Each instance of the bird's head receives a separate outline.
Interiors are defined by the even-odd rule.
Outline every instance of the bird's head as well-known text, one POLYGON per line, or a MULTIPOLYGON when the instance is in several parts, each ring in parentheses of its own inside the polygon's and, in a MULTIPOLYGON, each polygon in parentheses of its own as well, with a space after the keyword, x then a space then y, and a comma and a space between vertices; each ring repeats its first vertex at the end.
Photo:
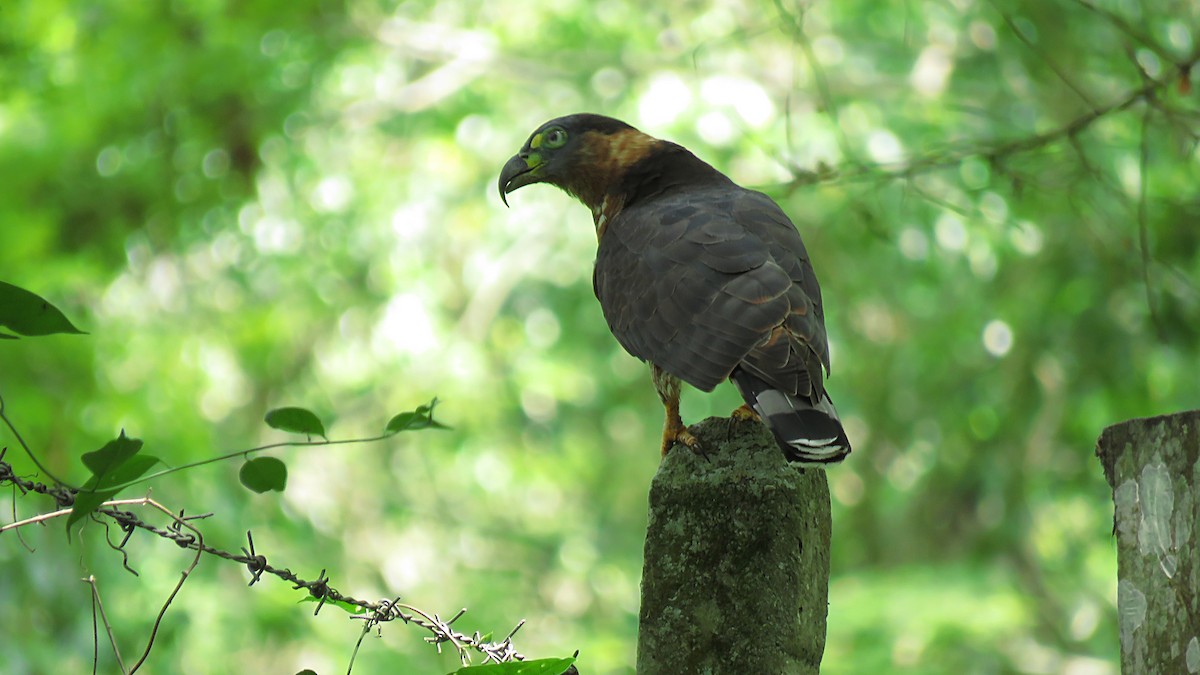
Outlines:
POLYGON ((506 195, 526 185, 537 183, 553 184, 576 197, 596 213, 605 196, 617 189, 628 168, 645 156, 661 142, 616 119, 594 114, 580 113, 550 120, 534 131, 519 152, 505 163, 499 178, 498 187, 502 199, 507 206, 506 195))

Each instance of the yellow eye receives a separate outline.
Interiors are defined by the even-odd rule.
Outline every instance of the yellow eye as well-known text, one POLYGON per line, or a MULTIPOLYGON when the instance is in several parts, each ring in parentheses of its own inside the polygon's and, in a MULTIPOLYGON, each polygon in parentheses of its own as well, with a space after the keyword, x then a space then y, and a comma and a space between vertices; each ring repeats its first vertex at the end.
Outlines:
POLYGON ((567 140, 567 133, 562 128, 555 128, 546 132, 544 139, 545 145, 550 148, 558 148, 564 146, 567 140))

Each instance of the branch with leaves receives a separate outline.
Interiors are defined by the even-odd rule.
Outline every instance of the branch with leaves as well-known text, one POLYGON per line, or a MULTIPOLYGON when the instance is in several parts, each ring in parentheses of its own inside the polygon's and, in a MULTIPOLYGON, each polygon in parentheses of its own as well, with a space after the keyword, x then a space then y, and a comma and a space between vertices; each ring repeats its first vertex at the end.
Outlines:
POLYGON ((123 490, 159 477, 213 463, 242 457, 245 461, 239 472, 239 479, 244 486, 257 493, 285 490, 288 470, 282 460, 272 457, 250 457, 256 453, 279 447, 309 447, 378 442, 405 431, 449 428, 433 419, 433 412, 438 402, 436 398, 412 411, 403 412, 393 416, 386 425, 383 433, 372 437, 337 440, 326 438, 323 424, 315 414, 305 409, 293 407, 273 409, 266 414, 265 421, 272 428, 308 436, 307 441, 288 441, 262 445, 164 469, 147 475, 147 471, 163 462, 157 457, 140 454, 143 444, 140 439, 129 438, 122 429, 118 437, 96 450, 83 455, 82 460, 91 475, 82 486, 74 486, 51 473, 38 459, 7 414, 4 398, 0 394, 0 420, 9 430, 35 465, 60 487, 60 506, 69 499, 71 507, 67 520, 68 534, 73 526, 123 490), (324 440, 314 441, 312 436, 319 436, 324 440))
MULTIPOLYGON (((68 538, 75 527, 93 522, 106 528, 115 525, 124 534, 118 544, 108 539, 109 546, 122 554, 122 566, 136 576, 125 547, 136 531, 146 532, 196 553, 160 609, 139 659, 129 668, 123 661, 94 576, 85 578, 92 591, 94 632, 97 642, 93 655, 94 667, 99 660, 99 623, 103 624, 121 673, 135 673, 146 663, 166 613, 189 576, 205 554, 247 566, 251 586, 270 574, 307 593, 305 600, 317 603, 314 615, 327 605, 336 606, 363 623, 347 672, 351 671, 365 635, 396 619, 429 633, 423 638, 440 652, 446 644, 458 654, 464 675, 558 675, 575 672, 574 657, 526 660, 511 641, 525 623, 519 622, 501 641, 476 631, 468 634, 453 626, 467 612, 464 607, 448 619, 401 601, 399 597, 374 601, 362 600, 337 592, 323 568, 317 579, 305 579, 286 568, 275 567, 256 549, 252 534, 247 530, 247 545, 238 553, 210 546, 194 523, 214 514, 184 515, 150 497, 115 499, 119 492, 162 476, 220 461, 243 458, 238 480, 256 493, 285 490, 287 479, 287 465, 278 458, 252 456, 272 448, 322 446, 378 442, 407 431, 449 428, 433 418, 438 399, 391 417, 380 435, 331 441, 320 418, 309 410, 292 406, 268 411, 264 422, 273 429, 305 435, 307 439, 262 445, 148 473, 163 461, 141 453, 143 442, 122 432, 102 447, 81 457, 91 476, 79 487, 56 477, 40 461, 8 414, 4 398, 0 395, 0 420, 35 466, 54 481, 53 485, 18 476, 5 458, 8 448, 0 448, 0 487, 10 485, 23 496, 44 495, 54 499, 56 509, 0 526, 0 534, 64 517, 68 538), (168 517, 166 526, 154 525, 129 509, 136 507, 148 508, 168 517), (483 664, 471 665, 475 656, 483 656, 483 664)), ((82 334, 57 308, 36 294, 0 281, 0 326, 25 337, 62 333, 82 334)), ((17 340, 16 336, 0 332, 0 338, 17 340)))

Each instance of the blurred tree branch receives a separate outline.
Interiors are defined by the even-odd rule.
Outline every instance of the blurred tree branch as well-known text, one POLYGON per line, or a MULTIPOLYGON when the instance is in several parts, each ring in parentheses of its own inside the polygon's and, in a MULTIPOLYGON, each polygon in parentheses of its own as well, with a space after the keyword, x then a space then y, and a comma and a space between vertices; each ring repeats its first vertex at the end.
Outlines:
POLYGON ((956 148, 949 151, 932 153, 899 163, 866 164, 853 161, 842 167, 831 167, 813 171, 793 166, 791 170, 794 177, 786 186, 789 190, 812 185, 864 181, 881 181, 912 178, 920 174, 954 167, 970 157, 981 157, 990 164, 1002 166, 1004 162, 1014 156, 1043 148, 1065 140, 1071 142, 1098 121, 1110 115, 1125 111, 1139 102, 1144 102, 1153 107, 1161 106, 1157 95, 1168 87, 1188 77, 1191 70, 1200 59, 1200 49, 1173 67, 1167 77, 1156 79, 1148 78, 1144 84, 1109 103, 1092 109, 1067 123, 1045 132, 1001 142, 956 148))

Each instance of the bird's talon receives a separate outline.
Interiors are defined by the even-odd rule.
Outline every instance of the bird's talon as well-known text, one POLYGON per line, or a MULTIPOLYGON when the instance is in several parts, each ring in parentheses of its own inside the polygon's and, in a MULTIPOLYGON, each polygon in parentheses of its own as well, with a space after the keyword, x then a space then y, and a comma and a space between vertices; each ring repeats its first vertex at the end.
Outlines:
POLYGON ((679 442, 685 445, 694 451, 698 451, 701 447, 701 443, 689 430, 685 429, 679 432, 676 439, 679 442))
POLYGON ((677 445, 681 445, 687 448, 696 454, 708 459, 706 452, 704 451, 702 442, 685 427, 683 427, 663 437, 662 455, 665 457, 670 449, 677 445))
POLYGON ((679 444, 683 445, 696 454, 708 461, 709 458, 703 447, 703 443, 686 428, 678 432, 674 440, 679 444))
POLYGON ((761 418, 756 411, 755 411, 747 405, 742 405, 731 412, 730 419, 741 422, 742 421, 760 421, 761 418))

